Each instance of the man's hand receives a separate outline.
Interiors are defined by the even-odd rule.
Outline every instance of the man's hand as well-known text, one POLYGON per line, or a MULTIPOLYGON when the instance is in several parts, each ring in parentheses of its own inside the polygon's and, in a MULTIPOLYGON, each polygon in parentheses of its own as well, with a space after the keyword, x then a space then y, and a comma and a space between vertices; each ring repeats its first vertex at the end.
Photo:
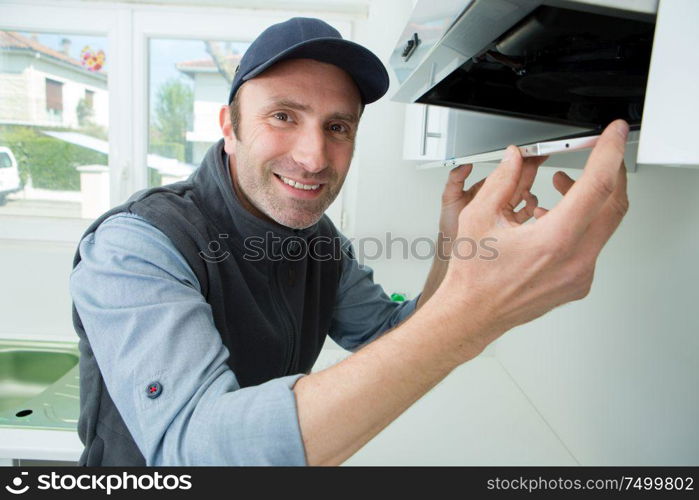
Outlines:
POLYGON ((494 260, 452 258, 442 285, 434 295, 442 305, 451 308, 450 319, 467 323, 477 322, 480 327, 477 339, 468 339, 469 357, 474 344, 482 348, 512 327, 527 322, 564 303, 582 298, 589 293, 597 257, 627 211, 626 173, 623 157, 628 126, 623 120, 617 120, 607 127, 590 155, 582 176, 576 183, 560 172, 554 178, 554 185, 565 196, 551 211, 538 207, 531 209, 537 220, 531 224, 522 224, 529 216, 513 212, 522 185, 527 185, 531 174, 514 146, 508 148, 509 156, 486 180, 471 203, 467 204, 458 217, 458 237, 478 241, 487 237, 496 239, 492 245, 499 255, 494 260))
MULTIPOLYGON (((451 254, 451 243, 457 238, 459 223, 459 216, 465 207, 472 201, 485 181, 485 178, 474 184, 468 190, 463 189, 465 181, 472 171, 472 164, 464 164, 453 168, 450 172, 441 200, 441 211, 439 224, 440 238, 444 240, 443 250, 443 257, 449 258, 451 254)), ((521 176, 507 207, 517 222, 522 223, 527 221, 533 216, 538 203, 537 198, 530 191, 537 173, 537 169, 548 157, 531 157, 523 160, 521 176), (513 211, 523 199, 526 203, 523 208, 516 212, 513 211)))
MULTIPOLYGON (((464 164, 453 168, 450 172, 441 200, 441 211, 435 256, 421 295, 416 308, 421 307, 439 287, 446 274, 449 260, 452 254, 453 244, 457 237, 459 225, 459 217, 464 208, 472 201, 486 180, 481 180, 464 191, 464 182, 472 171, 472 164, 464 164)), ((524 223, 534 215, 539 201, 530 191, 535 178, 538 168, 548 157, 528 157, 523 160, 521 175, 518 183, 505 209, 505 213, 518 223, 524 223), (518 211, 514 211, 523 199, 526 205, 518 211)))

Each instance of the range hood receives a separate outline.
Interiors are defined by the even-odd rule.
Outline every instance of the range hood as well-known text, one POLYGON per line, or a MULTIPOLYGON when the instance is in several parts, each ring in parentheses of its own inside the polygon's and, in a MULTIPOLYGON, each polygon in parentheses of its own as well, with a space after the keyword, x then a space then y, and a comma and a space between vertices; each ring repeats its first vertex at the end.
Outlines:
POLYGON ((694 117, 699 114, 699 100, 681 80, 687 77, 678 70, 690 71, 699 78, 694 47, 699 46, 697 30, 687 18, 699 19, 699 2, 694 0, 490 0, 420 0, 391 57, 391 64, 400 83, 393 100, 449 108, 483 126, 462 127, 465 149, 456 148, 449 153, 458 156, 501 148, 507 145, 548 139, 571 134, 598 131, 616 118, 625 118, 639 136, 639 163, 699 165, 699 155, 682 146, 681 138, 695 136, 694 117), (669 141, 676 145, 658 156, 657 145, 669 141), (494 139, 474 141, 472 133, 494 139), (640 160, 645 146, 646 161, 640 160))

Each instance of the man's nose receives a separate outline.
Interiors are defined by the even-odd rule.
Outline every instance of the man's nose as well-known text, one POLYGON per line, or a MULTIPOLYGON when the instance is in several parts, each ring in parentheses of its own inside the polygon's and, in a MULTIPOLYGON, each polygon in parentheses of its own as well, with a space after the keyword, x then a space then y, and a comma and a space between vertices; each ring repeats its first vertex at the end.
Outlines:
POLYGON ((292 155, 295 162, 300 165, 306 170, 313 173, 323 171, 328 165, 328 161, 326 135, 324 130, 317 126, 312 127, 305 127, 297 139, 294 148, 292 155))

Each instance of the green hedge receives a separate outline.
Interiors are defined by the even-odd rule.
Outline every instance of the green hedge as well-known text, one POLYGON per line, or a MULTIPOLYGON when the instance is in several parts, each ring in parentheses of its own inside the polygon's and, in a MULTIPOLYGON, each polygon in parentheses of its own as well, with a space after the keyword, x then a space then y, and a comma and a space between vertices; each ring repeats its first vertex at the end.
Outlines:
POLYGON ((182 162, 185 162, 185 145, 181 143, 171 142, 158 142, 152 141, 149 145, 149 153, 159 155, 168 158, 172 158, 182 162))
POLYGON ((57 190, 80 190, 80 176, 75 167, 83 165, 107 165, 107 155, 62 141, 42 134, 31 127, 17 126, 0 126, 0 145, 11 149, 17 161, 20 175, 22 182, 26 183, 30 175, 33 187, 38 188, 57 190))
POLYGON ((162 176, 156 169, 148 167, 148 187, 161 186, 162 184, 162 176))

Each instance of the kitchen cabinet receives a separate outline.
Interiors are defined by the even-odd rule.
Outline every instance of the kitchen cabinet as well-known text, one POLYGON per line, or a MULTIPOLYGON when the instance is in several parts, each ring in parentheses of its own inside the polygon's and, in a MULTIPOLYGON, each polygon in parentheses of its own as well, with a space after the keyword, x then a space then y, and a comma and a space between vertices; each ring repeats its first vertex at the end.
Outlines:
MULTIPOLYGON (((460 14, 455 15, 453 1, 447 15, 429 2, 419 1, 391 57, 391 65, 401 84, 392 99, 408 104, 405 123, 404 159, 433 161, 504 148, 509 144, 523 144, 599 129, 616 117, 622 117, 636 126, 627 151, 626 163, 630 171, 635 170, 636 164, 649 165, 699 167, 699 149, 693 147, 699 103, 692 86, 699 78, 699 67, 686 48, 699 46, 699 30, 695 30, 694 21, 699 18, 699 2, 692 0, 595 1, 515 0, 463 0, 460 14), (568 40, 576 66, 564 66, 568 54, 558 54, 550 73, 538 73, 532 58, 531 41, 543 36, 547 41, 536 57, 544 58, 558 40, 568 40), (575 20, 578 16, 593 27, 595 19, 605 19, 607 28, 599 28, 596 39, 588 47, 575 36, 575 20), (604 53, 612 65, 617 60, 631 61, 628 66, 616 66, 610 72, 587 64, 603 58, 604 53), (529 91, 538 85, 529 106, 522 106, 516 92, 524 92, 523 78, 528 78, 529 91), (558 83, 573 100, 578 96, 583 104, 573 106, 574 102, 547 97, 547 92, 556 93, 558 83), (547 18, 566 19, 570 26, 550 37, 557 24, 545 24, 547 18), (500 82, 489 82, 489 75, 505 75, 505 81, 511 81, 511 91, 498 90, 500 82), (625 26, 624 38, 618 38, 614 26, 625 26), (572 105, 561 114, 556 114, 561 102, 572 105), (406 43, 411 40, 416 48, 408 52, 406 43)), ((545 165, 561 168, 583 166, 587 152, 553 156, 545 165)))

